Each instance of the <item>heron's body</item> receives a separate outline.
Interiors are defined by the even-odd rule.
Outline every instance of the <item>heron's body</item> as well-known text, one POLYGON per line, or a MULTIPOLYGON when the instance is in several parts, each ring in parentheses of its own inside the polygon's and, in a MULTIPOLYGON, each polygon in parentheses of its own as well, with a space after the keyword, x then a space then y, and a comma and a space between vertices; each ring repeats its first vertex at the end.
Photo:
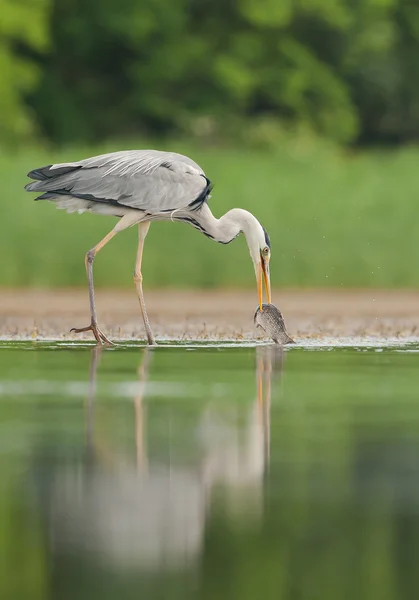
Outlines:
POLYGON ((57 206, 70 212, 87 211, 103 214, 109 214, 119 217, 134 213, 139 219, 150 218, 165 219, 175 210, 197 210, 208 197, 211 186, 202 169, 192 160, 179 154, 150 150, 134 150, 106 154, 76 162, 53 165, 31 171, 28 176, 39 181, 26 186, 27 191, 40 191, 45 192, 37 198, 55 201, 57 206))
MULTIPOLYGON (((85 256, 89 282, 92 323, 90 327, 98 342, 109 340, 98 330, 94 302, 92 265, 95 254, 119 231, 138 223, 140 240, 134 277, 136 283, 149 342, 154 342, 147 316, 142 291, 141 265, 143 244, 151 221, 162 220, 181 221, 192 225, 212 240, 222 243, 230 243, 241 231, 245 234, 256 270, 256 260, 264 261, 257 254, 256 247, 262 246, 266 255, 270 254, 270 244, 268 234, 252 214, 241 209, 233 209, 219 219, 215 218, 207 204, 213 186, 200 166, 188 157, 176 153, 153 150, 132 150, 101 155, 79 161, 52 165, 33 170, 27 175, 35 181, 28 184, 25 189, 32 192, 42 192, 36 199, 53 201, 58 208, 73 212, 91 212, 120 218, 114 229, 85 256)), ((261 273, 259 290, 261 295, 261 273)))

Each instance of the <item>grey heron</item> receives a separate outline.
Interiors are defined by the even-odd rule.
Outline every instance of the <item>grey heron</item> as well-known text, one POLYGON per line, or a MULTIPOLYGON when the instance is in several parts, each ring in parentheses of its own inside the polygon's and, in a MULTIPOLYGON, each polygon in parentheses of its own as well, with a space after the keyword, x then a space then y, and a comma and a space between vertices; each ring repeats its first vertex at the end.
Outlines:
POLYGON ((212 213, 207 203, 213 186, 200 166, 189 158, 177 153, 154 150, 129 150, 100 155, 74 162, 47 165, 29 172, 28 177, 35 181, 24 186, 28 192, 43 192, 35 199, 53 201, 59 209, 64 209, 68 212, 89 212, 120 217, 115 227, 85 255, 85 263, 88 279, 91 321, 87 327, 71 330, 77 333, 91 330, 98 344, 111 342, 98 326, 93 283, 93 262, 96 255, 117 233, 138 223, 139 237, 134 279, 146 332, 148 343, 155 344, 146 309, 143 293, 141 269, 144 243, 151 221, 173 220, 190 224, 212 240, 225 244, 229 243, 242 232, 245 236, 256 273, 259 305, 262 311, 263 295, 263 278, 265 283, 267 302, 271 302, 270 276, 269 265, 271 248, 268 234, 258 220, 248 211, 234 207, 218 220, 212 213))

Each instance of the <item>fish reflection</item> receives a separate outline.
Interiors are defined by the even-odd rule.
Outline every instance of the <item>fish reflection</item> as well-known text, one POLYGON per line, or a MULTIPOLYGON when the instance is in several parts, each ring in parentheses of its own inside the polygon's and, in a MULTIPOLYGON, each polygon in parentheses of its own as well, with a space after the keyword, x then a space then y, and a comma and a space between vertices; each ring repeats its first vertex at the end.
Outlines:
POLYGON ((256 389, 254 400, 239 413, 229 405, 224 407, 210 399, 203 406, 193 431, 191 456, 182 459, 157 455, 150 450, 153 440, 148 438, 148 424, 153 405, 146 402, 150 366, 159 356, 146 348, 138 371, 139 379, 137 393, 133 399, 135 438, 135 452, 128 453, 115 446, 99 429, 100 417, 95 406, 97 372, 102 350, 94 347, 91 357, 89 395, 86 402, 86 435, 85 458, 81 472, 63 470, 54 476, 49 517, 55 551, 81 550, 99 555, 114 566, 139 566, 153 570, 186 567, 198 558, 202 549, 206 520, 215 497, 222 501, 224 511, 233 517, 244 514, 248 520, 261 518, 263 508, 263 479, 269 466, 270 446, 270 419, 272 388, 283 367, 284 351, 274 345, 257 348, 255 369, 256 389))

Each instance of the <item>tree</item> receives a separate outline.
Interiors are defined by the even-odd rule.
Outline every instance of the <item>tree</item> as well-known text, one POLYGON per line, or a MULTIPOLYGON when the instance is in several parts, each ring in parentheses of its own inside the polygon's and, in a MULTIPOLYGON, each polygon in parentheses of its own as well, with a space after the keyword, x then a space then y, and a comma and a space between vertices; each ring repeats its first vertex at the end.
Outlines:
POLYGON ((35 59, 39 53, 46 50, 48 42, 48 30, 49 0, 0 0, 0 116, 0 139, 6 143, 26 138, 33 133, 36 127, 36 119, 25 101, 25 95, 34 89, 41 75, 39 64, 35 59))
POLYGON ((31 120, 24 98, 37 113, 44 135, 58 142, 97 141, 106 137, 131 135, 136 133, 163 134, 236 135, 261 121, 266 129, 280 129, 282 123, 307 126, 323 136, 341 143, 377 141, 400 141, 419 138, 419 7, 409 0, 366 0, 356 3, 345 0, 158 0, 52 0, 51 19, 47 25, 48 0, 22 0, 17 6, 10 0, 0 0, 6 18, 0 23, 0 31, 7 31, 0 49, 0 66, 5 62, 3 81, 6 125, 9 135, 21 136, 30 132, 31 120), (35 54, 44 50, 49 35, 52 43, 45 58, 35 54))

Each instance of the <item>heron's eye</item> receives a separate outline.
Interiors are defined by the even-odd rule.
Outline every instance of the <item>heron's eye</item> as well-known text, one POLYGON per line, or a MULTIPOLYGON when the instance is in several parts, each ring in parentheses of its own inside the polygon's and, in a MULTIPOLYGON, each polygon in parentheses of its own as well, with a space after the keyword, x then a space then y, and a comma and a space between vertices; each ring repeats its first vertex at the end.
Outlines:
POLYGON ((269 254, 269 249, 267 246, 263 248, 262 252, 265 256, 269 254))

